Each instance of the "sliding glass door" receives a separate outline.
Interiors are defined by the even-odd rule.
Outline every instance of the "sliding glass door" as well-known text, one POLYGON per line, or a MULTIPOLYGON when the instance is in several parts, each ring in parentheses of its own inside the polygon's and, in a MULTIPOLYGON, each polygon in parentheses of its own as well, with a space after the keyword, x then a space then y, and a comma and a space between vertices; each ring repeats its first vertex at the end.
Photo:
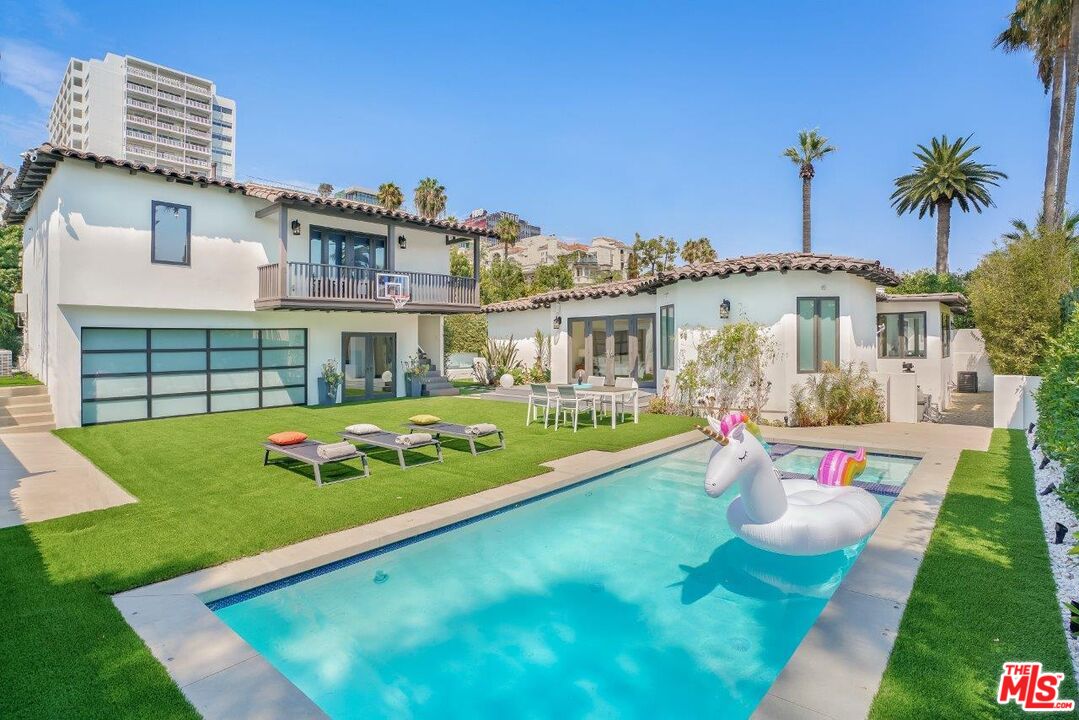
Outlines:
POLYGON ((603 376, 607 384, 613 384, 616 377, 632 377, 642 385, 655 385, 655 339, 654 335, 655 319, 654 315, 627 315, 621 316, 584 318, 571 319, 569 325, 571 381, 581 370, 586 376, 603 376))
POLYGON ((396 396, 396 335, 389 333, 342 333, 342 349, 344 384, 344 401, 396 396))

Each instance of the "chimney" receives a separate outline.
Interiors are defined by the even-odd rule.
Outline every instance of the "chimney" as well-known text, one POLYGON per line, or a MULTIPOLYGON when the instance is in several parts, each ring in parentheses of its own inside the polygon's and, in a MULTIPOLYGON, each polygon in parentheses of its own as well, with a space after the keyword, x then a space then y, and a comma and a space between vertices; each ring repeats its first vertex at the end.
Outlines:
POLYGON ((210 180, 217 180, 217 162, 212 160, 210 167, 210 180))

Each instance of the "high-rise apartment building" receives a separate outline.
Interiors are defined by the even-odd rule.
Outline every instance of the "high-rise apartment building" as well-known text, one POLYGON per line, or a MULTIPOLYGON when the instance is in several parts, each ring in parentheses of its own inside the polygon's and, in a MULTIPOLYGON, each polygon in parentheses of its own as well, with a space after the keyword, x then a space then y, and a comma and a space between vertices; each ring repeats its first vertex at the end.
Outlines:
POLYGON ((216 85, 209 80, 137 58, 108 53, 103 60, 70 60, 49 118, 49 134, 51 143, 131 161, 215 177, 234 178, 236 171, 236 102, 216 94, 216 85))

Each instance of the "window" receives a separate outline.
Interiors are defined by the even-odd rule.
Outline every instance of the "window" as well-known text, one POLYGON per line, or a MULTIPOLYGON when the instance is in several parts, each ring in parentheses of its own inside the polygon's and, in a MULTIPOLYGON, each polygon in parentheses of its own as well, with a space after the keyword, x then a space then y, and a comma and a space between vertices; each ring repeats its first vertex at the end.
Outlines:
POLYGON ((667 305, 660 308, 660 337, 661 369, 673 369, 674 363, 675 335, 674 305, 667 305))
POLYGON ((266 329, 84 328, 81 333, 82 351, 81 387, 83 424, 89 424, 307 403, 307 330, 298 328, 266 329))
POLYGON ((942 357, 946 358, 950 356, 950 346, 952 330, 951 323, 951 313, 946 311, 941 313, 941 330, 942 352, 942 357))
POLYGON ((152 201, 152 262, 157 263, 181 265, 190 265, 191 208, 187 206, 157 201, 152 201))
POLYGON ((233 111, 231 108, 224 107, 214 103, 212 106, 213 111, 231 115, 233 111))
POLYGON ((926 358, 926 312, 916 312, 914 313, 894 313, 878 314, 878 358, 926 358))
POLYGON ((797 299, 797 372, 802 373, 821 372, 825 363, 839 365, 839 334, 838 330, 839 308, 839 297, 810 297, 797 299))

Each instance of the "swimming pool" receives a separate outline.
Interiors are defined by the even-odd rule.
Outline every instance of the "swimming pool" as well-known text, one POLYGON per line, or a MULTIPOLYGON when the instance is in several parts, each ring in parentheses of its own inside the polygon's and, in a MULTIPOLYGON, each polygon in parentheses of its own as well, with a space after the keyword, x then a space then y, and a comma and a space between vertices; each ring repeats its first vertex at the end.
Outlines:
MULTIPOLYGON (((732 535, 724 511, 737 489, 713 501, 702 492, 703 465, 713 444, 708 441, 418 540, 372 553, 211 604, 216 614, 333 718, 701 717, 748 718, 855 560, 862 546, 815 558, 790 558, 758 551, 732 535)), ((886 460, 870 454, 870 470, 886 460)), ((893 498, 879 496, 885 510, 893 498)))

